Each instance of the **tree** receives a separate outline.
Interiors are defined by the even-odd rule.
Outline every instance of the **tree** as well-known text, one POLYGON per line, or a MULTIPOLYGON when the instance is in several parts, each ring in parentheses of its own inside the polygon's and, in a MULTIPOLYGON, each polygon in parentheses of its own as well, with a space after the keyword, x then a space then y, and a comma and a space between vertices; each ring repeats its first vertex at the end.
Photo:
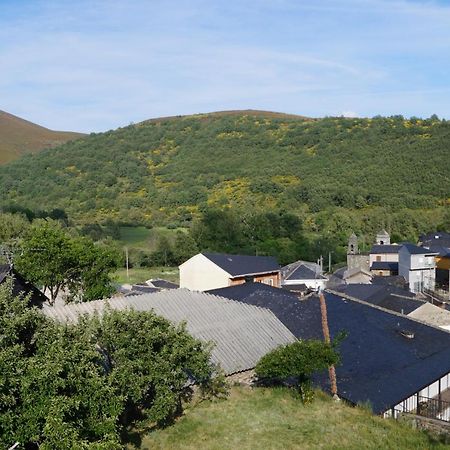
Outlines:
POLYGON ((190 391, 189 385, 194 381, 202 388, 214 387, 215 380, 211 375, 217 370, 210 362, 209 347, 187 333, 184 325, 176 326, 151 312, 117 311, 106 310, 101 317, 84 317, 74 324, 61 324, 45 317, 39 310, 30 307, 28 299, 12 296, 12 282, 0 285, 0 448, 8 448, 16 442, 20 442, 22 448, 55 450, 72 448, 113 450, 121 448, 120 435, 126 429, 142 420, 149 420, 153 423, 163 424, 172 420, 181 410, 181 401, 190 391))
POLYGON ((20 443, 22 448, 62 449, 73 448, 120 449, 119 435, 116 422, 124 406, 114 393, 99 362, 99 355, 89 333, 80 325, 65 327, 44 317, 39 311, 29 306, 28 299, 12 296, 12 283, 0 286, 0 447, 8 448, 16 442, 20 443))
POLYGON ((63 229, 59 223, 52 221, 37 220, 31 226, 22 243, 22 252, 15 261, 18 269, 30 281, 44 287, 50 294, 50 299, 53 303, 62 289, 67 289, 72 299, 85 300, 91 300, 109 295, 111 292, 109 274, 118 264, 118 259, 114 251, 96 246, 87 238, 72 237, 63 229))
POLYGON ((197 245, 195 241, 189 233, 184 233, 180 231, 177 231, 173 249, 174 262, 178 265, 181 264, 193 256, 198 253, 198 249, 197 245))
POLYGON ((260 380, 274 382, 279 382, 294 376, 297 380, 297 384, 302 400, 306 403, 312 402, 313 397, 313 393, 311 389, 311 377, 313 373, 327 369, 330 365, 336 365, 339 361, 339 356, 335 349, 329 344, 316 340, 298 341, 294 343, 279 347, 261 358, 255 369, 256 374, 260 380))

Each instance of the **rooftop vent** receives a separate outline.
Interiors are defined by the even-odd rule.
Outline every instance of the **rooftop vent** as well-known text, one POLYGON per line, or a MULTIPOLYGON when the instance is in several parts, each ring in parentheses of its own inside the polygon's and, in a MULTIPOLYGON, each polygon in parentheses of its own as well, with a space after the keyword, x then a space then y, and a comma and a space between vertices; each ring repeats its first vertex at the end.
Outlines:
POLYGON ((413 334, 415 333, 409 330, 399 330, 400 335, 408 339, 413 339, 415 335, 413 334))

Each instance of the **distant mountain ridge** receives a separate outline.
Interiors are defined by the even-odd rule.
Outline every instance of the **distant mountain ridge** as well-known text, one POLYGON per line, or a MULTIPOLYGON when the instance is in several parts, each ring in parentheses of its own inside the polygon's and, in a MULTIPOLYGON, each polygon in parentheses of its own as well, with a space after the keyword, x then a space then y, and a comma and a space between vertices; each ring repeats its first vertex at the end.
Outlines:
POLYGON ((302 217, 311 232, 326 228, 330 236, 347 235, 369 227, 371 233, 387 222, 402 228, 402 237, 433 229, 443 221, 444 208, 450 207, 450 187, 447 162, 450 149, 450 122, 433 117, 428 119, 406 119, 401 116, 366 118, 329 117, 314 119, 280 113, 246 110, 152 119, 103 133, 93 133, 85 137, 33 155, 27 155, 0 168, 0 208, 14 205, 34 209, 63 208, 76 223, 92 223, 110 220, 118 223, 151 225, 156 224, 184 226, 208 207, 239 209, 243 211, 288 211, 302 217))
POLYGON ((62 144, 68 141, 84 136, 82 133, 59 131, 55 131, 48 129, 4 111, 0 110, 0 164, 5 164, 18 158, 27 153, 34 153, 46 148, 54 147, 62 144))

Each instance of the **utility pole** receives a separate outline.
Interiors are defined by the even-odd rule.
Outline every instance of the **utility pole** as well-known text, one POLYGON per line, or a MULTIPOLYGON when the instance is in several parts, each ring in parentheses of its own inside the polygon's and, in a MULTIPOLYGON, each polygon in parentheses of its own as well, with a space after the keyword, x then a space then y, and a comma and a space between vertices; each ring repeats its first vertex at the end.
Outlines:
POLYGON ((329 251, 328 260, 329 258, 328 265, 328 273, 331 273, 331 253, 333 252, 329 251))
POLYGON ((129 282, 129 262, 128 249, 129 248, 125 247, 126 261, 126 267, 127 279, 129 282))
MULTIPOLYGON (((327 344, 331 344, 330 334, 329 329, 327 317, 327 312, 326 303, 324 295, 322 291, 320 291, 319 294, 320 305, 322 325, 322 329, 325 343, 327 344)), ((336 400, 339 398, 337 394, 337 385, 336 374, 334 365, 329 366, 329 375, 331 391, 332 396, 336 400)))

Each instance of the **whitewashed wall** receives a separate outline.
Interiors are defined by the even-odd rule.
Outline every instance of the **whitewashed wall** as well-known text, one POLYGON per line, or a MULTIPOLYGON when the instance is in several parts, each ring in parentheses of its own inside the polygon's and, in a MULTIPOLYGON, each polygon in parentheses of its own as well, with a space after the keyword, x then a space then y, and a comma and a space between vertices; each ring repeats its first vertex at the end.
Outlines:
POLYGON ((207 258, 201 254, 197 254, 179 266, 180 274, 180 288, 186 288, 190 290, 201 291, 225 287, 229 286, 229 281, 230 275, 207 258))

